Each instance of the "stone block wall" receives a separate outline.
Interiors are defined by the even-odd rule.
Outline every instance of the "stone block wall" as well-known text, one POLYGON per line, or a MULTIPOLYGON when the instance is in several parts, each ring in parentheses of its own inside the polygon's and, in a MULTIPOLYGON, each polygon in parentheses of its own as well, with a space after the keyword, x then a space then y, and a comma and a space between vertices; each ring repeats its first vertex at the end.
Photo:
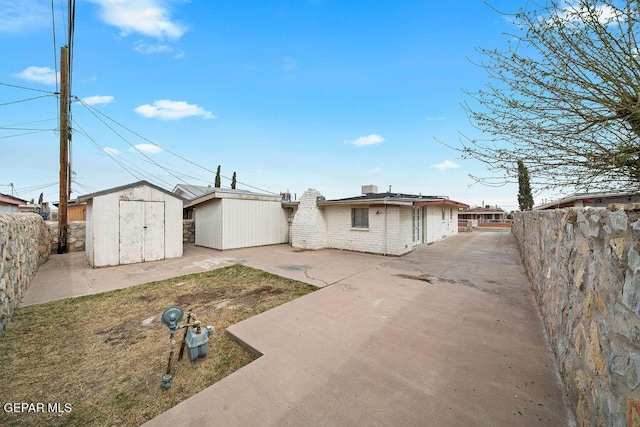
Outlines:
POLYGON ((0 335, 4 329, 15 309, 31 282, 37 271, 38 267, 47 261, 51 250, 52 238, 50 231, 40 216, 36 214, 16 214, 0 213, 0 335))
POLYGON ((640 301, 640 204, 612 205, 608 209, 582 208, 516 213, 512 230, 518 242, 527 273, 544 321, 577 422, 581 426, 630 426, 640 419, 640 301))
POLYGON ((183 244, 191 244, 195 243, 195 219, 183 219, 183 244))
MULTIPOLYGON (((85 251, 86 233, 86 221, 68 221, 67 226, 67 247, 69 252, 80 252, 85 251)), ((51 249, 52 253, 57 253, 58 247, 58 221, 46 221, 46 225, 50 228, 53 240, 51 249)))

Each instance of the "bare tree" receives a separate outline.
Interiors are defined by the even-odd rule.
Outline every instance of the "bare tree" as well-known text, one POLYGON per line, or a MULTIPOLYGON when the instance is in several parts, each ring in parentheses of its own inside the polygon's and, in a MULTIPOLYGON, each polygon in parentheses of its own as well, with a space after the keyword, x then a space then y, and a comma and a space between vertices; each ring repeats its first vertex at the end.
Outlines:
POLYGON ((640 0, 574 0, 562 2, 550 1, 543 6, 530 1, 528 7, 513 15, 504 15, 513 20, 515 34, 508 34, 510 40, 506 50, 478 49, 484 60, 478 64, 488 73, 489 81, 484 89, 468 93, 470 100, 463 104, 473 125, 485 135, 481 140, 462 135, 458 148, 464 158, 475 158, 487 164, 490 171, 499 173, 500 177, 473 177, 489 185, 517 181, 517 161, 523 158, 534 184, 540 188, 605 189, 640 189, 640 52, 638 48, 640 0))

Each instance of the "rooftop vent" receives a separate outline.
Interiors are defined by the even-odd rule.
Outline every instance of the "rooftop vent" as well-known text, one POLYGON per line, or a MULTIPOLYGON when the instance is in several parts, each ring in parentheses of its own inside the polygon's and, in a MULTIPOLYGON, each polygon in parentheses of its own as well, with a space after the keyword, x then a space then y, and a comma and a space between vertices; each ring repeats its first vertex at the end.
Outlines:
POLYGON ((366 195, 377 194, 378 192, 378 187, 375 185, 364 185, 361 187, 362 191, 362 195, 366 195))

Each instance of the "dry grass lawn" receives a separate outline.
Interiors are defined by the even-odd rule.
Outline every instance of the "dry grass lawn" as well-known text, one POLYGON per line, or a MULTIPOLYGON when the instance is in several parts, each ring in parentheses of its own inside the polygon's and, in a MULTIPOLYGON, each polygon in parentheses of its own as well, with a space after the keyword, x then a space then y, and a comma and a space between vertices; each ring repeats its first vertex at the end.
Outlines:
POLYGON ((111 292, 19 308, 0 339, 0 395, 3 408, 0 412, 0 425, 33 426, 37 425, 106 426, 139 425, 223 378, 253 360, 253 356, 223 332, 228 326, 313 291, 313 286, 235 264, 226 268, 147 284, 111 292), (162 377, 165 372, 170 349, 169 331, 159 320, 164 308, 178 304, 184 311, 183 325, 190 309, 204 325, 214 325, 215 333, 210 339, 208 356, 193 363, 188 360, 187 353, 179 363, 177 356, 184 330, 176 332, 177 347, 172 370, 173 377, 171 388, 165 390, 160 387, 162 377), (24 413, 7 413, 7 403, 32 403, 35 411, 50 404, 58 404, 59 413, 28 412, 24 413))

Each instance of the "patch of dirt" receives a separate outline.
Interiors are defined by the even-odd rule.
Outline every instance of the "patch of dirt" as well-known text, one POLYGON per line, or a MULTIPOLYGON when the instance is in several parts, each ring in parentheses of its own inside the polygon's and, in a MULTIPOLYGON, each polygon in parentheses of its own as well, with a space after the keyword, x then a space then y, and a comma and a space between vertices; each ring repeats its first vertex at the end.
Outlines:
POLYGON ((12 374, 0 376, 0 388, 7 402, 54 402, 69 403, 73 411, 61 414, 34 413, 27 416, 0 411, 0 425, 31 426, 140 425, 254 360, 254 356, 224 333, 230 325, 318 289, 310 285, 239 265, 228 267, 106 293, 18 308, 0 339, 0 371, 12 374), (180 361, 176 360, 184 333, 183 328, 175 334, 176 346, 171 372, 173 376, 170 389, 164 390, 159 386, 166 369, 171 348, 169 331, 159 320, 164 309, 177 305, 184 310, 183 326, 190 309, 204 325, 213 325, 216 332, 210 337, 208 356, 192 364, 186 356, 180 361))

